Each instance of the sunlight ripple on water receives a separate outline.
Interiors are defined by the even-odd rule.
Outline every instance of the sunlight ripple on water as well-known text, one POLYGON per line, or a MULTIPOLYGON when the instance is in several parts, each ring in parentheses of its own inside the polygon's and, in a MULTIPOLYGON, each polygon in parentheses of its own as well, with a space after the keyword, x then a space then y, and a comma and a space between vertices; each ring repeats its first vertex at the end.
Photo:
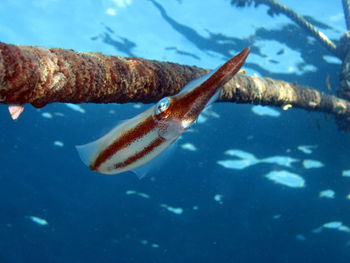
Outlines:
POLYGON ((267 116, 274 117, 278 117, 282 114, 280 112, 270 107, 266 106, 257 105, 252 107, 252 111, 256 114, 260 116, 267 116))
POLYGON ((266 175, 267 178, 275 182, 276 183, 282 184, 289 187, 296 188, 304 187, 305 185, 305 181, 300 175, 296 174, 283 170, 279 171, 272 171, 267 174, 266 175))

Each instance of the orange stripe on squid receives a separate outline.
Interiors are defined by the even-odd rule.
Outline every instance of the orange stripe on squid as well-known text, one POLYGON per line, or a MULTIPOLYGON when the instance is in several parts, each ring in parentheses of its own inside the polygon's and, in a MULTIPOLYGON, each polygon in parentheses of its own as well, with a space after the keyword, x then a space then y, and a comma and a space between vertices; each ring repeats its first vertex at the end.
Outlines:
POLYGON ((101 152, 97 157, 95 161, 89 166, 93 170, 98 170, 99 166, 107 160, 112 156, 122 149, 126 147, 139 138, 142 137, 156 126, 156 124, 152 117, 150 116, 142 122, 140 123, 132 129, 127 131, 123 134, 122 134, 113 141, 108 147, 101 151, 101 152))
POLYGON ((160 138, 155 139, 152 143, 148 145, 142 150, 136 154, 131 156, 123 162, 121 163, 116 164, 115 167, 116 169, 121 168, 123 168, 142 158, 146 155, 148 154, 163 143, 166 141, 163 138, 159 137, 160 138))

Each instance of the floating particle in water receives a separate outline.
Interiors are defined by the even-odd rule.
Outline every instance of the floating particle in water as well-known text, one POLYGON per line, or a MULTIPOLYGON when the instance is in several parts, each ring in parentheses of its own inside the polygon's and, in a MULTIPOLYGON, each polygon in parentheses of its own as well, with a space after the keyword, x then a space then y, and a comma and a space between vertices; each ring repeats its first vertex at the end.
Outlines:
POLYGON ((292 163, 300 161, 297 159, 295 159, 288 156, 271 156, 273 157, 264 158, 266 159, 261 159, 260 162, 276 164, 282 166, 291 167, 292 165, 292 163))
POLYGON ((217 161, 217 163, 225 168, 233 169, 237 169, 240 170, 256 164, 260 161, 252 154, 241 150, 231 149, 226 151, 225 150, 225 154, 239 158, 241 160, 221 160, 217 161))
POLYGON ((315 229, 313 229, 312 232, 313 233, 317 234, 322 232, 323 228, 321 227, 315 229))
POLYGON ((254 161, 258 159, 252 154, 248 152, 243 151, 238 149, 231 149, 224 152, 227 155, 233 156, 243 159, 251 160, 254 161))
POLYGON ((343 62, 340 59, 334 56, 325 55, 322 57, 327 63, 336 64, 340 64, 343 62))
POLYGON ((347 226, 343 225, 337 228, 339 229, 337 230, 349 233, 350 232, 350 228, 347 226))
POLYGON ((53 145, 54 143, 54 146, 60 147, 63 147, 64 145, 64 143, 60 141, 54 141, 53 145))
POLYGON ((310 65, 310 64, 308 65, 303 65, 302 70, 304 72, 316 72, 317 70, 317 69, 314 65, 310 65))
POLYGON ((196 122, 200 124, 205 123, 207 121, 207 117, 203 116, 204 115, 199 115, 196 122))
POLYGON ((226 168, 235 169, 243 169, 253 165, 255 165, 259 163, 267 163, 274 164, 287 167, 292 167, 293 162, 299 162, 299 160, 291 157, 289 156, 273 156, 261 159, 256 158, 253 154, 240 150, 235 149, 232 149, 225 151, 226 156, 227 155, 233 156, 238 158, 240 160, 223 160, 217 161, 218 164, 226 168))
POLYGON ((278 117, 282 114, 278 111, 270 107, 266 106, 256 105, 257 106, 253 106, 252 109, 253 113, 254 113, 260 116, 278 117))
POLYGON ((54 112, 55 117, 56 116, 63 117, 65 116, 63 113, 59 112, 54 112))
POLYGON ((277 219, 276 220, 281 218, 281 215, 279 214, 277 214, 273 216, 273 219, 277 219))
POLYGON ((346 177, 350 177, 350 170, 346 170, 342 171, 342 176, 346 177))
POLYGON ((325 198, 332 199, 335 197, 335 192, 333 190, 329 189, 325 190, 324 190, 319 193, 319 197, 321 198, 325 198))
POLYGON ((341 221, 332 221, 324 224, 319 228, 314 230, 313 232, 316 233, 318 233, 322 231, 322 229, 334 229, 343 232, 350 233, 350 228, 342 223, 341 221))
POLYGON ((137 103, 132 106, 136 109, 140 109, 142 106, 142 104, 138 103, 137 103))
POLYGON ((52 119, 53 117, 54 116, 50 113, 48 112, 44 112, 40 115, 43 115, 41 116, 48 119, 52 119))
POLYGON ((300 188, 305 186, 305 181, 300 175, 289 172, 284 170, 279 170, 281 171, 272 171, 267 174, 266 175, 267 178, 275 182, 289 187, 296 188, 300 188))
POLYGON ((194 210, 198 210, 200 208, 197 206, 193 206, 192 209, 194 210))
POLYGON ((318 147, 315 145, 300 145, 296 147, 298 148, 297 149, 302 152, 306 154, 310 154, 314 151, 312 150, 318 147))
POLYGON ((134 190, 127 190, 126 193, 126 195, 136 195, 146 199, 150 199, 150 196, 148 194, 140 192, 138 192, 134 190))
POLYGON ((181 147, 183 149, 190 151, 197 151, 196 145, 195 147, 193 144, 189 143, 184 143, 186 144, 182 144, 181 147))
POLYGON ((322 225, 324 226, 321 227, 326 228, 335 229, 339 228, 342 224, 342 222, 338 221, 331 221, 333 222, 329 222, 322 225))
POLYGON ((140 240, 140 243, 144 245, 147 245, 148 244, 148 240, 140 240))
POLYGON ((86 112, 85 109, 83 109, 80 105, 69 103, 65 103, 66 106, 73 110, 81 113, 85 113, 86 112))
POLYGON ((148 245, 153 248, 159 248, 160 247, 159 244, 154 243, 150 243, 148 240, 142 239, 144 240, 140 240, 140 243, 143 245, 148 245))
POLYGON ((346 197, 346 199, 350 200, 350 195, 349 193, 346 197))
POLYGON ((303 164, 304 168, 308 169, 315 168, 320 168, 324 166, 325 165, 321 162, 316 160, 305 159, 303 162, 303 164))
POLYGON ((288 110, 294 106, 291 104, 283 104, 281 107, 281 109, 285 111, 288 110))
POLYGON ((231 169, 235 169, 239 170, 244 169, 256 163, 248 160, 220 160, 216 163, 226 168, 231 169))
POLYGON ((28 218, 33 222, 37 224, 42 226, 47 225, 48 225, 48 223, 45 219, 35 216, 30 216, 26 217, 28 218))
POLYGON ((300 241, 305 241, 306 239, 307 238, 303 235, 300 234, 296 235, 296 239, 300 241))
POLYGON ((219 194, 217 194, 214 196, 214 200, 218 202, 219 204, 223 204, 223 195, 219 194))
POLYGON ((153 243, 151 245, 152 248, 159 248, 161 246, 157 245, 159 244, 153 243))
POLYGON ((160 206, 175 214, 179 215, 183 213, 183 209, 181 208, 172 207, 166 204, 160 204, 160 206))

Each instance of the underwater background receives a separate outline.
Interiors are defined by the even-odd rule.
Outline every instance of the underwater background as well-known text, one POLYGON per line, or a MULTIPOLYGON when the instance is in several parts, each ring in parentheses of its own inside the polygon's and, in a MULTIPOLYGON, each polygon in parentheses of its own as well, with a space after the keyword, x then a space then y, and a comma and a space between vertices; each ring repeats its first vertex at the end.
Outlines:
MULTIPOLYGON (((110 176, 92 173, 80 160, 74 146, 99 138, 121 120, 129 119, 150 106, 140 104, 78 104, 52 104, 38 110, 28 105, 18 121, 12 121, 4 104, 0 108, 0 262, 269 262, 350 262, 350 133, 340 132, 332 117, 323 114, 296 109, 285 111, 277 108, 229 103, 216 103, 203 113, 196 124, 179 140, 173 154, 160 171, 140 180, 131 172, 110 176)), ((12 44, 65 48, 83 52, 92 51, 109 55, 134 56, 214 69, 248 45, 253 49, 244 67, 248 74, 274 78, 311 86, 328 93, 336 93, 341 61, 334 57, 314 39, 283 15, 270 17, 265 6, 240 8, 235 7, 227 0, 188 1, 180 0, 30 0, 2 0, 0 4, 0 41, 12 44), (333 91, 325 89, 329 78, 333 91)), ((341 1, 280 0, 284 4, 305 16, 329 37, 337 39, 346 31, 341 1)))

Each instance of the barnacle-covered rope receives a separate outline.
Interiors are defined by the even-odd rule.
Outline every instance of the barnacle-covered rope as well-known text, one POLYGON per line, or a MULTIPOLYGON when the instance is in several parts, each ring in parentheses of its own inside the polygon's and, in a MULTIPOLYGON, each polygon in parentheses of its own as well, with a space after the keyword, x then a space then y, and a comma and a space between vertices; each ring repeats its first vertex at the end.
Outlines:
MULTIPOLYGON (((197 67, 137 58, 129 58, 108 56, 98 53, 81 53, 64 49, 48 49, 30 46, 18 46, 0 43, 0 103, 12 105, 21 105, 29 103, 38 108, 50 103, 59 102, 81 103, 85 102, 106 103, 116 103, 139 102, 147 103, 154 102, 165 96, 175 94, 181 90, 187 82, 209 72, 210 70, 197 67)), ((308 110, 326 112, 347 119, 350 115, 350 102, 333 96, 327 95, 314 89, 301 86, 278 80, 238 74, 225 85, 218 101, 241 103, 247 103, 277 106, 285 109, 296 107, 308 110)), ((350 129, 343 124, 345 129, 350 129)))
MULTIPOLYGON (((325 34, 320 31, 310 23, 302 16, 298 14, 290 8, 286 6, 275 0, 232 0, 231 3, 239 7, 242 7, 250 5, 253 3, 257 6, 261 4, 265 4, 270 8, 268 12, 271 16, 277 14, 284 14, 297 24, 312 36, 319 40, 322 45, 331 52, 334 56, 339 56, 336 46, 325 34)), ((349 0, 343 0, 343 2, 349 2, 349 0)))
POLYGON ((342 1, 344 12, 345 19, 346 25, 347 30, 350 30, 350 0, 342 0, 342 1))

